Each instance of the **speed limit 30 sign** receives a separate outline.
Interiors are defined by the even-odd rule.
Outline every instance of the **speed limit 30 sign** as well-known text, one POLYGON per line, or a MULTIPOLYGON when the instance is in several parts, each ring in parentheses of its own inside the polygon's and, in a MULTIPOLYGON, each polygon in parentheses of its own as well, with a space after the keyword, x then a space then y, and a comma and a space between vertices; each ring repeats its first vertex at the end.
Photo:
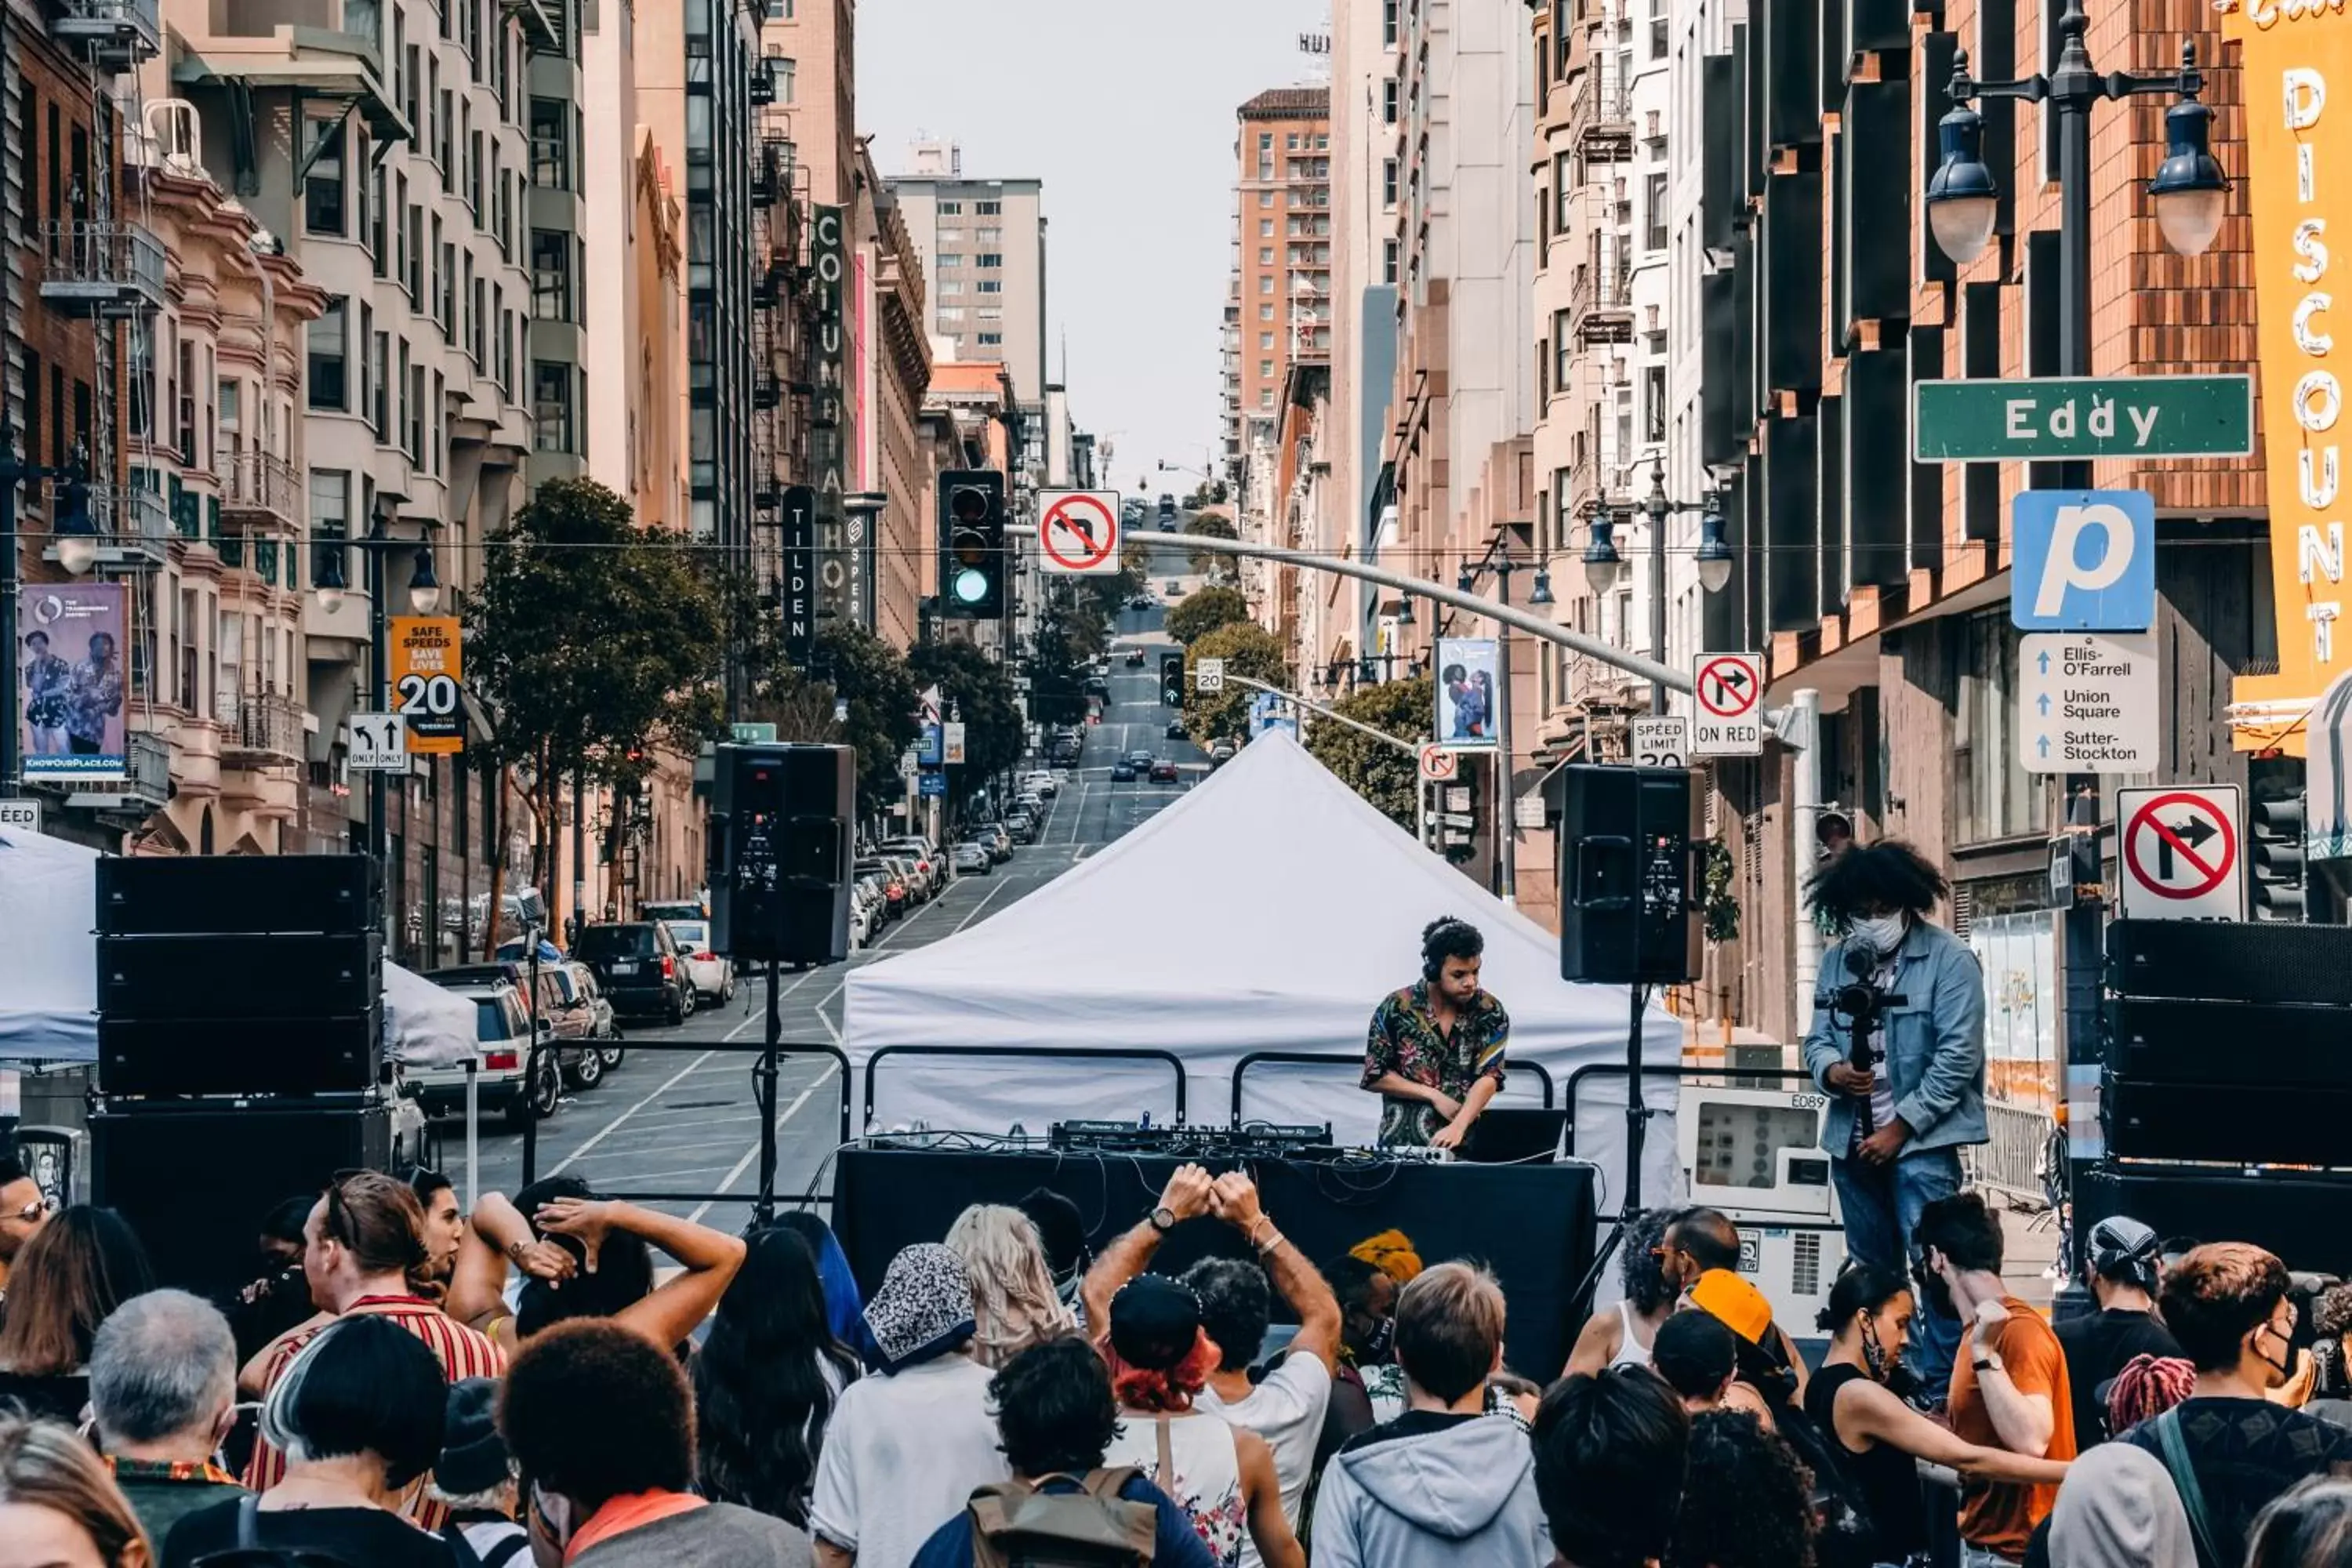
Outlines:
POLYGON ((463 674, 461 625, 455 616, 393 617, 390 624, 392 710, 406 721, 406 752, 412 754, 453 755, 464 751, 465 722, 461 700, 463 674))

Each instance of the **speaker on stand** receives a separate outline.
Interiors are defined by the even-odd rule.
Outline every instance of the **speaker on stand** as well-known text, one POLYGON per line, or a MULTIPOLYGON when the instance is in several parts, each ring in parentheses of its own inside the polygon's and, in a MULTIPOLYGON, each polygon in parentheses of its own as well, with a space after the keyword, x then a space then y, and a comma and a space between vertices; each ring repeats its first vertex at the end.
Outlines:
POLYGON ((381 921, 373 863, 361 856, 105 858, 97 864, 98 1062, 89 1148, 91 1201, 121 1211, 147 1245, 160 1281, 205 1292, 231 1289, 247 1279, 260 1219, 280 1201, 322 1189, 337 1170, 383 1167, 389 1159, 392 1115, 383 1087, 381 921))

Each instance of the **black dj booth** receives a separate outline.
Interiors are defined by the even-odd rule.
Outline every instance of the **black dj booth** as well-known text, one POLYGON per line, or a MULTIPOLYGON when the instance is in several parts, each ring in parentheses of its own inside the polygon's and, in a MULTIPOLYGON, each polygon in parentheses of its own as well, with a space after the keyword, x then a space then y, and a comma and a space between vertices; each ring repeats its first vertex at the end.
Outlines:
MULTIPOLYGON (((1482 1262, 1496 1274, 1509 1302, 1506 1363, 1519 1374, 1547 1383, 1561 1370, 1573 1340, 1574 1293, 1592 1258, 1596 1229, 1594 1171, 1577 1163, 1486 1164, 1388 1159, 1370 1154, 1336 1159, 1217 1156, 1196 1157, 1212 1171, 1246 1169, 1258 1184, 1264 1206, 1287 1238, 1318 1264, 1341 1255, 1369 1236, 1391 1228, 1404 1233, 1426 1265, 1457 1258, 1482 1262)), ((1174 1169, 1192 1155, 1040 1148, 925 1147, 875 1140, 840 1152, 835 1194, 835 1226, 863 1291, 871 1296, 896 1252, 914 1242, 940 1239, 969 1204, 1013 1204, 1042 1185, 1076 1205, 1095 1252, 1147 1215, 1174 1169)), ((1173 1274, 1207 1255, 1252 1256, 1243 1237, 1219 1221, 1203 1217, 1178 1226, 1154 1258, 1154 1268, 1173 1274)))

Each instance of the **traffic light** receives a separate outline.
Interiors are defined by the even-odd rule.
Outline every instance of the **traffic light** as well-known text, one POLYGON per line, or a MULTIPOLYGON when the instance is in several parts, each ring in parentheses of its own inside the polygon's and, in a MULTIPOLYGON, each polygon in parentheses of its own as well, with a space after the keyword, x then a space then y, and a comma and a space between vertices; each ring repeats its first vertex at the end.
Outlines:
POLYGON ((940 473, 938 482, 940 562, 940 603, 944 615, 959 618, 992 618, 1003 616, 1008 601, 1003 474, 991 470, 952 470, 940 473))
POLYGON ((2300 921, 2305 920, 2305 796, 2299 793, 2252 801, 2249 823, 2252 877, 2249 887, 2252 917, 2257 921, 2300 921))
POLYGON ((1180 709, 1183 706, 1185 691, 1185 655, 1180 652, 1163 653, 1160 661, 1160 700, 1163 705, 1180 709))

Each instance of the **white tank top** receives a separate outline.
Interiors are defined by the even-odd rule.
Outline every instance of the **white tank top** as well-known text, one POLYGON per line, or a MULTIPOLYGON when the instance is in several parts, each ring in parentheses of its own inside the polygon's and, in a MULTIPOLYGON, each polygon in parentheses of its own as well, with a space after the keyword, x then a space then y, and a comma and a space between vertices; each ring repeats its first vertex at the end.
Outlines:
POLYGON ((1632 1311, 1628 1301, 1622 1300, 1616 1304, 1621 1321, 1621 1344, 1608 1364, 1612 1366, 1647 1366, 1651 1364, 1651 1346, 1641 1340, 1636 1330, 1637 1319, 1632 1311))
POLYGON ((1237 1447, 1234 1428, 1219 1415, 1198 1413, 1163 1417, 1121 1411, 1119 1436, 1113 1440, 1103 1462, 1106 1467, 1133 1465, 1148 1479, 1159 1481, 1158 1425, 1164 1419, 1169 1427, 1172 1483, 1162 1483, 1165 1490, 1190 1516, 1211 1556, 1223 1568, 1237 1568, 1247 1534, 1247 1521, 1239 1481, 1237 1447))

